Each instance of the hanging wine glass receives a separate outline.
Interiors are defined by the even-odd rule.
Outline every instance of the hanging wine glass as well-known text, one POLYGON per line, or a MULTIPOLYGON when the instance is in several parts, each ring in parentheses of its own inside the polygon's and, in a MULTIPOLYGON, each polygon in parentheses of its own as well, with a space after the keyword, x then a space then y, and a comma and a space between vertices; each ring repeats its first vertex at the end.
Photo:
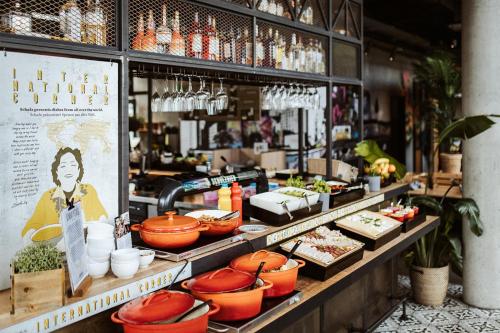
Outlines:
POLYGON ((182 101, 179 97, 178 82, 179 84, 178 77, 176 74, 175 79, 174 89, 173 98, 173 111, 176 112, 182 111, 182 101))
POLYGON ((200 86, 198 91, 196 92, 195 97, 195 110, 206 110, 207 108, 207 102, 210 95, 209 91, 207 89, 206 91, 205 82, 201 77, 199 78, 200 82, 200 86))
POLYGON ((215 97, 216 99, 216 107, 217 111, 219 111, 226 110, 228 107, 228 96, 223 87, 223 80, 224 79, 220 78, 220 87, 215 97))
POLYGON ((211 93, 209 98, 207 102, 207 114, 209 115, 213 115, 217 114, 217 99, 214 93, 214 84, 212 80, 211 85, 211 93))
POLYGON ((161 111, 161 98, 158 92, 158 88, 153 79, 152 85, 154 90, 155 90, 152 96, 151 97, 151 108, 152 112, 157 112, 161 111))
POLYGON ((271 108, 271 100, 270 87, 266 85, 263 89, 262 92, 262 96, 261 109, 264 110, 270 110, 271 108))
POLYGON ((192 79, 190 75, 188 78, 188 90, 185 94, 184 96, 185 106, 185 111, 187 111, 191 112, 194 110, 195 106, 195 94, 193 90, 192 89, 192 79))
POLYGON ((162 109, 163 112, 171 112, 172 110, 172 102, 173 104, 172 94, 169 93, 169 81, 167 76, 165 79, 164 90, 164 92, 161 97, 162 109))

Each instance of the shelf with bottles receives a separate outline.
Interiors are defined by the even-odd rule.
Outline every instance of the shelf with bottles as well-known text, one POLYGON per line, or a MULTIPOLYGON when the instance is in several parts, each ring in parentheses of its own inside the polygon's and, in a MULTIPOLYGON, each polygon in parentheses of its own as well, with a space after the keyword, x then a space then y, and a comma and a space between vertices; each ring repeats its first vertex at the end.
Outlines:
POLYGON ((333 3, 333 20, 332 24, 334 32, 341 35, 357 39, 361 39, 362 31, 361 23, 362 10, 361 6, 358 2, 350 0, 334 0, 333 3))
POLYGON ((300 32, 262 21, 258 21, 255 29, 256 35, 256 67, 269 68, 306 73, 325 75, 328 61, 326 54, 327 39, 321 36, 300 32))
POLYGON ((130 47, 134 50, 141 51, 227 63, 245 65, 253 65, 253 48, 252 21, 251 17, 226 12, 178 0, 171 1, 151 0, 131 0, 129 9, 130 37, 130 47))
POLYGON ((257 10, 273 15, 286 18, 292 20, 305 24, 319 27, 323 29, 328 29, 327 13, 328 9, 328 0, 291 0, 293 1, 285 0, 256 0, 256 6, 257 10))
POLYGON ((18 35, 87 44, 116 47, 116 5, 115 0, 19 0, 5 0, 0 2, 0 32, 18 35))

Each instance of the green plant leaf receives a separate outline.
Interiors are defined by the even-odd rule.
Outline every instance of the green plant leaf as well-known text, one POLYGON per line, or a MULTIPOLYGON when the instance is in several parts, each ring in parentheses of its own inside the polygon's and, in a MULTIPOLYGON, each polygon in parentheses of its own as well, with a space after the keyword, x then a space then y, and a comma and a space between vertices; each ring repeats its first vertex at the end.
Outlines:
POLYGON ((407 202, 408 207, 409 206, 416 206, 429 208, 429 209, 438 214, 441 215, 442 211, 442 206, 439 201, 438 202, 435 198, 428 196, 416 196, 414 197, 410 197, 407 202))
POLYGON ((476 236, 482 236, 483 230, 482 223, 480 219, 480 213, 479 208, 474 200, 469 198, 464 198, 457 201, 454 205, 454 207, 457 211, 457 212, 468 220, 470 229, 476 236))
POLYGON ((500 117, 500 115, 480 115, 478 116, 464 117, 453 122, 440 132, 439 143, 440 145, 444 140, 454 138, 458 138, 464 140, 469 139, 477 135, 478 135, 492 127, 496 123, 489 117, 500 117))
POLYGON ((356 155, 361 157, 367 162, 371 164, 375 162, 379 158, 388 158, 391 164, 394 164, 396 168, 395 174, 397 179, 403 178, 406 173, 406 168, 403 164, 399 162, 394 158, 383 151, 374 140, 363 140, 356 145, 355 149, 356 155))
POLYGON ((459 272, 462 273, 463 269, 463 268, 462 245, 460 239, 457 237, 450 237, 448 239, 450 246, 451 258, 450 258, 452 263, 459 272))

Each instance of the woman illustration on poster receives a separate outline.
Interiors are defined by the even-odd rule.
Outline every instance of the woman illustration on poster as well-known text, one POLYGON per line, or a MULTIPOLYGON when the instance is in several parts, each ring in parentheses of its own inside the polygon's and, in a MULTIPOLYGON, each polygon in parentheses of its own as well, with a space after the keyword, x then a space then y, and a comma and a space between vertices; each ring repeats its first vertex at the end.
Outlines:
POLYGON ((92 185, 81 183, 84 173, 84 169, 80 150, 67 147, 59 149, 54 158, 51 169, 52 177, 54 183, 56 187, 50 189, 43 194, 37 204, 33 214, 26 224, 22 231, 23 238, 27 241, 59 241, 62 234, 61 227, 59 221, 60 212, 67 207, 67 201, 80 202, 85 222, 103 220, 108 217, 107 213, 99 199, 96 190, 92 185))

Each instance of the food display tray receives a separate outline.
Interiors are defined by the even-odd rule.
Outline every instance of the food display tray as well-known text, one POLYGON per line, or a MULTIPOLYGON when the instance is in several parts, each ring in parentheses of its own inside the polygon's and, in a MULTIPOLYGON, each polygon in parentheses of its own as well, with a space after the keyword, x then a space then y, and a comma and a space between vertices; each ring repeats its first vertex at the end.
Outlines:
POLYGON ((365 194, 366 193, 364 189, 357 189, 351 191, 336 193, 330 195, 330 205, 329 203, 330 208, 332 208, 347 204, 352 202, 363 198, 365 194))
POLYGON ((394 239, 398 237, 401 233, 401 226, 390 231, 377 238, 370 238, 347 229, 337 224, 336 223, 336 227, 346 236, 352 238, 361 242, 365 244, 365 249, 368 250, 373 251, 379 248, 394 239))
POLYGON ((264 299, 263 301, 261 311, 256 317, 247 320, 228 322, 209 321, 208 332, 221 333, 239 333, 250 332, 254 330, 254 328, 264 321, 268 319, 284 309, 300 301, 303 297, 302 292, 296 290, 292 293, 283 297, 264 299))
MULTIPOLYGON (((362 260, 364 251, 362 246, 343 255, 339 258, 329 265, 325 265, 318 261, 298 253, 293 256, 294 257, 305 261, 306 263, 304 269, 300 270, 299 274, 313 278, 322 281, 324 281, 337 274, 348 267, 361 260, 362 260)), ((280 252, 287 253, 287 251, 281 248, 280 252)))
POLYGON ((219 236, 206 237, 202 236, 193 244, 189 246, 176 249, 172 249, 164 250, 152 248, 141 240, 134 243, 134 246, 140 249, 147 249, 155 251, 155 256, 158 258, 176 262, 194 257, 234 243, 243 241, 247 238, 247 234, 235 230, 235 233, 219 236))
POLYGON ((402 232, 406 233, 407 232, 411 230, 421 224, 426 220, 426 214, 419 214, 414 217, 415 218, 409 219, 407 220, 402 223, 402 232))
POLYGON ((307 207, 290 212, 293 218, 294 219, 289 218, 288 214, 283 214, 279 215, 266 210, 255 206, 251 206, 250 211, 250 216, 272 226, 283 226, 294 221, 301 219, 320 213, 322 206, 322 201, 310 206, 311 210, 307 207))

